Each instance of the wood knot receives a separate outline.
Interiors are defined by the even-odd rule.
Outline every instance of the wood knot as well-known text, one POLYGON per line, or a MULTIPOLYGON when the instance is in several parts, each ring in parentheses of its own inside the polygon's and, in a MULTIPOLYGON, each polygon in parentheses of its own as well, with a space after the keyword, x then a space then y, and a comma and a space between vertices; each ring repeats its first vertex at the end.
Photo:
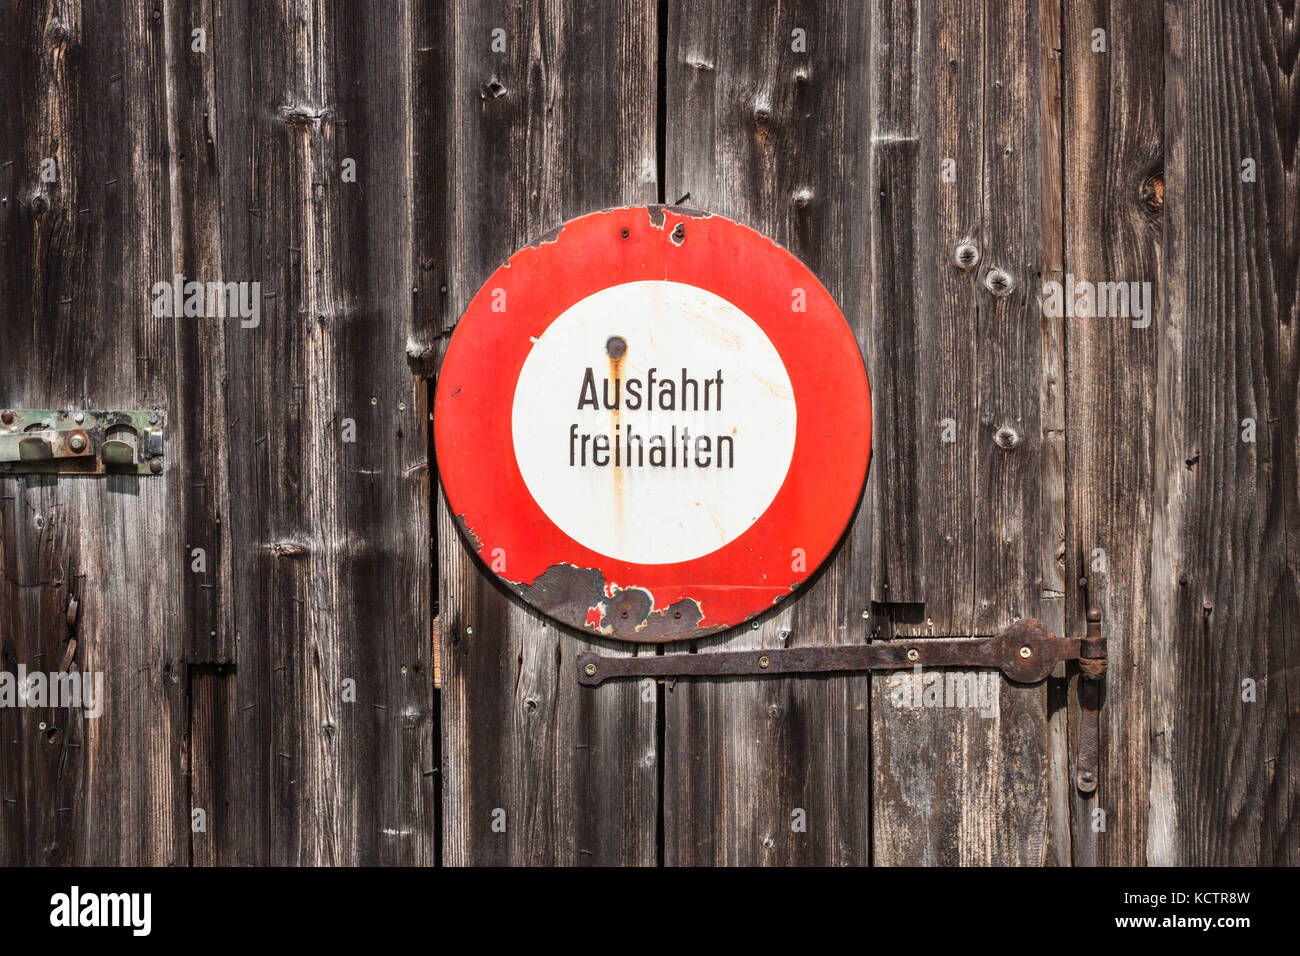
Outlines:
POLYGON ((985 278, 986 289, 995 296, 1007 296, 1013 289, 1015 284, 1012 276, 1004 270, 996 267, 988 272, 985 278))
POLYGON ((1164 200, 1164 181, 1162 173, 1155 173, 1147 178, 1143 183, 1141 189, 1141 199, 1151 208, 1157 210, 1162 209, 1164 200))
POLYGON ((61 45, 67 42, 71 34, 69 27, 65 21, 57 17, 52 19, 47 23, 46 32, 46 37, 49 42, 54 45, 61 45))
POLYGON ((959 268, 970 270, 978 263, 980 254, 977 246, 972 242, 962 242, 956 248, 954 255, 954 262, 959 268))
POLYGON ((275 557, 292 559, 307 556, 307 549, 300 543, 288 540, 271 542, 266 549, 275 557))
POLYGON ((292 104, 279 107, 279 113, 281 120, 288 126, 317 126, 328 118, 331 110, 323 107, 317 107, 307 104, 292 104))
POLYGON ((1015 448, 1019 444, 1020 436, 1013 427, 1003 425, 996 433, 994 437, 995 442, 1001 449, 1008 450, 1015 448))

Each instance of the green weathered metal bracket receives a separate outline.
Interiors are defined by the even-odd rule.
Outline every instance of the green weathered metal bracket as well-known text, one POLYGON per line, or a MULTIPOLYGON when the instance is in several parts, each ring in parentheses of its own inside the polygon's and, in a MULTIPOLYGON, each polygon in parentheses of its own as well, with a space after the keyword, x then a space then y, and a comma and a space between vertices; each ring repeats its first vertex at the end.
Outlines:
POLYGON ((155 475, 162 472, 164 443, 163 413, 149 410, 104 411, 26 409, 2 409, 0 413, 0 474, 104 475, 113 474, 155 475))

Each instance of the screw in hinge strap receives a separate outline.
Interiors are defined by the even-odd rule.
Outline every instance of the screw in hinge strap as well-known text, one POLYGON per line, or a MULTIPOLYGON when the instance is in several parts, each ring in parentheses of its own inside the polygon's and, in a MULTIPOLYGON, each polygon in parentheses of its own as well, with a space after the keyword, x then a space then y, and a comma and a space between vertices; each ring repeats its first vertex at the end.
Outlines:
POLYGON ((919 651, 915 648, 910 648, 907 652, 907 659, 913 662, 919 660, 919 651))
POLYGON ((758 662, 759 668, 763 669, 767 669, 770 665, 770 658, 765 655, 759 657, 758 662))
POLYGON ((590 677, 595 675, 597 671, 597 665, 588 663, 585 667, 584 671, 586 675, 590 677))
POLYGON ((1032 650, 1030 646, 1025 645, 1019 649, 1020 656, 1024 659, 1028 659, 1032 654, 1032 650))
POLYGON ((86 446, 85 438, 80 435, 73 435, 69 440, 69 446, 73 451, 80 452, 84 450, 86 446))

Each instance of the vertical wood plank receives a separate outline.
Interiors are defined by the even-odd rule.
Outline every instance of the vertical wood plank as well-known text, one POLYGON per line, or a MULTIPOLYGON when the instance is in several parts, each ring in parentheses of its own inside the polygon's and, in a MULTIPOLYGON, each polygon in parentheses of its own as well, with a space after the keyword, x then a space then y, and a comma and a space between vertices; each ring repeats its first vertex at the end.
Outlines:
POLYGON ((927 475, 923 444, 934 435, 923 419, 929 364, 919 350, 917 338, 934 285, 921 250, 933 248, 935 224, 932 215, 939 178, 933 138, 921 136, 919 110, 930 94, 922 85, 920 72, 934 48, 920 46, 933 37, 917 20, 922 14, 917 4, 877 2, 870 5, 872 54, 869 106, 870 220, 871 345, 868 360, 874 410, 871 502, 874 510, 871 599, 881 604, 917 606, 896 608, 899 613, 918 612, 924 603, 928 542, 922 515, 927 475))
MULTIPOLYGON (((1041 467, 1040 512, 1043 521, 1039 565, 1042 576, 1039 617, 1054 633, 1065 634, 1065 578, 1066 478, 1067 458, 1065 380, 1065 320, 1041 310, 1042 367, 1041 390, 1041 467)), ((1064 281, 1064 201, 1062 9, 1060 0, 1040 1, 1040 110, 1040 216, 1043 281, 1064 281)), ((1070 773, 1068 686, 1065 667, 1060 664, 1048 681, 1049 751, 1049 864, 1068 865, 1071 861, 1070 812, 1073 789, 1070 773)))
MULTIPOLYGON (((85 10, 78 4, 37 3, 9 10, 0 37, 0 86, 6 99, 0 117, 0 336, 4 344, 0 406, 38 408, 163 408, 179 380, 171 321, 151 316, 149 287, 169 265, 169 169, 163 90, 167 55, 164 34, 144 9, 127 3, 85 10)), ((93 718, 86 709, 7 707, 0 711, 0 850, 6 863, 183 865, 189 862, 185 728, 179 565, 180 533, 169 518, 182 492, 182 471, 171 467, 162 479, 118 476, 99 478, 16 477, 0 479, 0 652, 5 672, 57 672, 65 650, 67 600, 75 594, 80 606, 74 669, 102 678, 102 715, 93 718)))
POLYGON ((222 61, 249 66, 218 71, 210 109, 219 181, 223 279, 261 282, 261 324, 227 326, 227 416, 236 667, 199 669, 193 681, 194 807, 207 813, 209 831, 194 837, 196 861, 217 863, 428 864, 435 860, 433 732, 427 388, 408 362, 412 342, 422 338, 412 303, 421 294, 411 224, 415 199, 412 149, 413 12, 410 6, 360 10, 268 0, 250 6, 216 4, 208 30, 222 61), (355 160, 355 183, 343 175, 348 160, 355 160))
MULTIPOLYGON (((1070 513, 1066 553, 1069 633, 1083 633, 1088 605, 1101 609, 1110 655, 1102 714, 1102 771, 1096 793, 1085 796, 1071 786, 1075 862, 1132 865, 1144 863, 1150 763, 1148 714, 1150 553, 1152 510, 1152 426, 1155 404, 1157 321, 1138 328, 1129 316, 1066 317, 1070 513), (1098 808, 1106 813, 1104 832, 1094 828, 1098 808)), ((1063 40, 1065 64, 1065 273, 1058 282, 1149 283, 1151 310, 1159 309, 1161 218, 1157 187, 1162 181, 1163 9, 1149 3, 1066 4, 1063 40)))
POLYGON ((1147 861, 1160 864, 1295 865, 1300 858, 1300 816, 1297 812, 1300 742, 1294 732, 1300 688, 1295 663, 1300 657, 1298 554, 1300 497, 1297 493, 1297 356, 1295 332, 1300 254, 1300 182, 1295 160, 1300 131, 1295 89, 1297 21, 1269 8, 1212 2, 1166 3, 1165 141, 1168 173, 1163 251, 1165 296, 1158 338, 1151 615, 1151 814, 1146 847, 1147 861), (1256 421, 1256 441, 1243 441, 1245 418, 1256 421), (1256 701, 1243 700, 1243 681, 1255 681, 1256 701), (1254 160, 1255 181, 1244 181, 1243 161, 1254 160))
MULTIPOLYGON (((811 268, 839 303, 861 343, 866 345, 868 236, 867 158, 868 24, 865 7, 856 3, 800 3, 756 6, 729 0, 706 6, 674 0, 668 4, 666 197, 746 223, 788 248, 811 268), (794 30, 805 30, 806 51, 794 51, 794 30)), ((865 864, 869 857, 869 677, 857 675, 791 679, 679 681, 665 689, 665 861, 670 865, 865 864), (795 830, 793 813, 802 809, 807 830, 795 830)), ((692 644, 703 651, 861 642, 869 603, 870 509, 864 507, 823 572, 753 629, 692 644)))
MULTIPOLYGON (((1043 356, 1036 294, 1041 260, 1039 206, 1040 14, 1038 0, 1011 4, 975 3, 928 7, 909 22, 890 16, 895 48, 918 50, 917 74, 937 80, 921 84, 921 104, 915 110, 916 135, 937 142, 937 162, 921 174, 939 179, 943 158, 955 160, 956 182, 938 182, 934 238, 921 248, 934 281, 916 338, 928 372, 925 412, 927 562, 924 620, 885 613, 875 621, 880 636, 994 632, 1018 618, 1037 615, 1041 588, 1041 375, 1043 356), (947 419, 953 441, 942 440, 947 419)), ((873 848, 877 863, 1043 863, 1049 858, 1049 746, 1045 687, 1020 687, 1001 680, 994 707, 924 706, 927 683, 942 702, 959 700, 946 685, 981 675, 935 674, 873 677, 873 848)))
MULTIPOLYGON (((576 654, 598 645, 551 623, 503 592, 467 549, 439 495, 440 628, 443 644, 444 861, 450 864, 653 864, 656 858, 657 792, 656 695, 628 682, 587 689, 577 684, 576 654)), ((452 212, 444 242, 455 254, 451 265, 448 315, 457 317, 494 268, 512 252, 576 215, 611 206, 657 201, 655 130, 657 47, 655 3, 644 0, 625 5, 573 0, 527 0, 521 3, 458 3, 452 17, 453 76, 449 78, 452 137, 452 212), (492 50, 493 30, 504 30, 504 52, 492 50)), ((629 653, 606 642, 598 646, 605 653, 629 653)))

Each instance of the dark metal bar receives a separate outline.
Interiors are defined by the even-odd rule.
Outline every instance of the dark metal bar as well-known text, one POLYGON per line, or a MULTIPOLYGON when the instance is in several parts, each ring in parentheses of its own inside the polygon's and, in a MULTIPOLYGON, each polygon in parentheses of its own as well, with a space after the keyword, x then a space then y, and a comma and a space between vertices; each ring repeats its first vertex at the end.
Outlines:
POLYGON ((1076 786, 1086 794, 1095 791, 1098 777, 1101 683, 1106 668, 1107 643, 1100 630, 1100 613, 1090 610, 1086 638, 1059 638, 1037 619, 1021 620, 994 636, 972 637, 946 636, 872 644, 782 648, 700 653, 669 653, 654 656, 610 657, 592 653, 578 654, 579 682, 590 687, 611 679, 746 676, 868 671, 947 666, 997 668, 1013 682, 1033 684, 1044 680, 1058 661, 1078 661, 1082 672, 1079 684, 1079 738, 1076 762, 1076 786))

